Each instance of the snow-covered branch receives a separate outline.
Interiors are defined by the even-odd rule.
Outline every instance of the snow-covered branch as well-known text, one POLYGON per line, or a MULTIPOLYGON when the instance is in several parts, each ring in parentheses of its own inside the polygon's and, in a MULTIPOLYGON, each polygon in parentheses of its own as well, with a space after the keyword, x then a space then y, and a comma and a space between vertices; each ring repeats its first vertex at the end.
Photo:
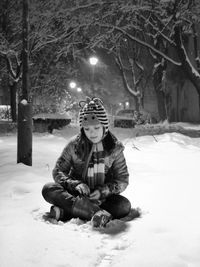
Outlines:
POLYGON ((108 5, 109 4, 113 4, 113 1, 102 1, 98 0, 100 1, 92 1, 89 3, 82 5, 84 4, 78 5, 68 10, 71 12, 74 12, 79 10, 82 9, 86 9, 97 6, 100 6, 104 4, 108 5))
POLYGON ((143 41, 127 32, 127 31, 117 26, 115 26, 107 24, 100 24, 98 23, 99 26, 105 28, 113 28, 113 29, 118 31, 122 33, 128 38, 133 41, 134 41, 143 46, 150 49, 151 50, 173 64, 179 66, 181 66, 181 62, 179 62, 171 58, 162 52, 158 50, 154 47, 148 43, 143 41))
MULTIPOLYGON (((176 45, 173 40, 172 40, 167 36, 165 36, 167 35, 163 33, 164 29, 168 26, 169 22, 165 25, 164 26, 162 30, 158 30, 160 29, 154 25, 150 20, 150 19, 145 18, 145 15, 144 17, 141 13, 139 16, 145 21, 145 23, 150 25, 156 32, 156 36, 159 35, 163 37, 163 39, 167 41, 170 45, 174 46, 176 45)), ((152 37, 155 38, 155 35, 152 37)))
POLYGON ((21 64, 22 64, 20 60, 18 59, 17 55, 10 50, 6 52, 0 51, 0 55, 4 58, 7 64, 8 71, 10 75, 11 78, 16 82, 18 82, 21 77, 21 64), (12 57, 10 56, 14 57, 15 63, 12 62, 11 58, 12 57), (15 70, 14 68, 15 65, 15 70), (9 55, 11 54, 11 56, 9 55))
POLYGON ((134 89, 134 90, 130 87, 125 74, 122 61, 120 56, 119 53, 117 57, 115 57, 116 62, 120 69, 122 76, 125 87, 130 94, 136 97, 142 96, 141 95, 141 94, 139 90, 138 91, 136 86, 134 89))
POLYGON ((79 28, 75 28, 77 29, 73 29, 69 32, 65 32, 61 35, 57 36, 48 35, 46 39, 46 40, 38 42, 39 43, 35 44, 34 49, 31 51, 34 52, 40 50, 45 46, 49 44, 56 43, 60 41, 61 40, 67 39, 68 38, 72 35, 75 34, 73 33, 79 30, 79 28))
POLYGON ((195 56, 195 60, 198 72, 200 73, 200 50, 198 44, 198 36, 194 22, 192 25, 193 35, 194 50, 195 56))

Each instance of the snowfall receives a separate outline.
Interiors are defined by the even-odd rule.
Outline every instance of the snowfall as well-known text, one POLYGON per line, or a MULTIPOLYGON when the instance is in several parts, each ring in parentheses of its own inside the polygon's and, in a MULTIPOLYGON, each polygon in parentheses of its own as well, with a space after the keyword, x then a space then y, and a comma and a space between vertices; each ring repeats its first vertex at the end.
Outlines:
MULTIPOLYGON (((200 154, 200 138, 193 138, 175 132, 151 136, 134 136, 133 129, 126 129, 114 128, 114 132, 123 143, 125 147, 124 151, 130 175, 130 183, 123 194, 132 202, 132 208, 141 208, 141 217, 133 220, 113 220, 103 229, 93 229, 90 224, 79 219, 73 219, 65 223, 47 219, 50 206, 41 196, 41 190, 44 184, 53 180, 51 172, 56 160, 69 139, 78 132, 78 128, 74 126, 67 126, 63 129, 54 131, 53 134, 33 133, 33 167, 22 164, 16 164, 17 146, 17 134, 0 135, 0 267, 7 267, 98 267, 112 266, 117 267, 200 267, 200 174, 199 170, 200 154)), ((192 125, 186 124, 185 127, 193 127, 192 125)), ((200 125, 193 126, 200 130, 200 125)))

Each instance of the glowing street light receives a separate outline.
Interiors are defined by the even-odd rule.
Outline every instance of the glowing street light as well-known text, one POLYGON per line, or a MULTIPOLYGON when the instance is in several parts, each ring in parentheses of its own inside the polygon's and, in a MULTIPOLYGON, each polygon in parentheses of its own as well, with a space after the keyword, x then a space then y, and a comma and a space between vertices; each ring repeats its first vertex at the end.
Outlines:
POLYGON ((91 57, 90 56, 89 61, 92 66, 95 66, 98 62, 98 58, 96 57, 91 57))
POLYGON ((76 87, 76 83, 72 81, 72 83, 71 81, 69 85, 70 87, 70 88, 74 89, 76 87))
POLYGON ((129 106, 129 102, 127 101, 125 104, 127 109, 129 106))
POLYGON ((78 87, 77 90, 77 92, 82 92, 82 88, 78 87))

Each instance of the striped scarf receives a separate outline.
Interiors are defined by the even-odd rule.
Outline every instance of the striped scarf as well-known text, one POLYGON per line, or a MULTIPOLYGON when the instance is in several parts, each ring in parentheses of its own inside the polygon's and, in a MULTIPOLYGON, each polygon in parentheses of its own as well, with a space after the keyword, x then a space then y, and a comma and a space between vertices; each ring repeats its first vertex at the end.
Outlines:
POLYGON ((90 189, 94 189, 95 187, 95 186, 104 184, 105 176, 105 161, 104 156, 105 158, 105 153, 103 149, 103 145, 102 142, 100 142, 96 144, 93 144, 91 156, 90 156, 87 170, 87 174, 85 178, 86 182, 90 188, 90 189))

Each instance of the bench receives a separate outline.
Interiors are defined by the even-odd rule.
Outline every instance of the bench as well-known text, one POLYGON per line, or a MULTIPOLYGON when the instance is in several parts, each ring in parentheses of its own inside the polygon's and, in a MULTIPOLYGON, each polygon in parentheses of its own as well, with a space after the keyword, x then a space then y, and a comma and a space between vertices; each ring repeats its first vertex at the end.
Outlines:
POLYGON ((41 113, 33 116, 33 130, 36 132, 47 132, 52 133, 54 129, 60 129, 65 126, 69 124, 71 122, 71 118, 66 114, 61 114, 57 113, 51 114, 45 113, 41 113))

